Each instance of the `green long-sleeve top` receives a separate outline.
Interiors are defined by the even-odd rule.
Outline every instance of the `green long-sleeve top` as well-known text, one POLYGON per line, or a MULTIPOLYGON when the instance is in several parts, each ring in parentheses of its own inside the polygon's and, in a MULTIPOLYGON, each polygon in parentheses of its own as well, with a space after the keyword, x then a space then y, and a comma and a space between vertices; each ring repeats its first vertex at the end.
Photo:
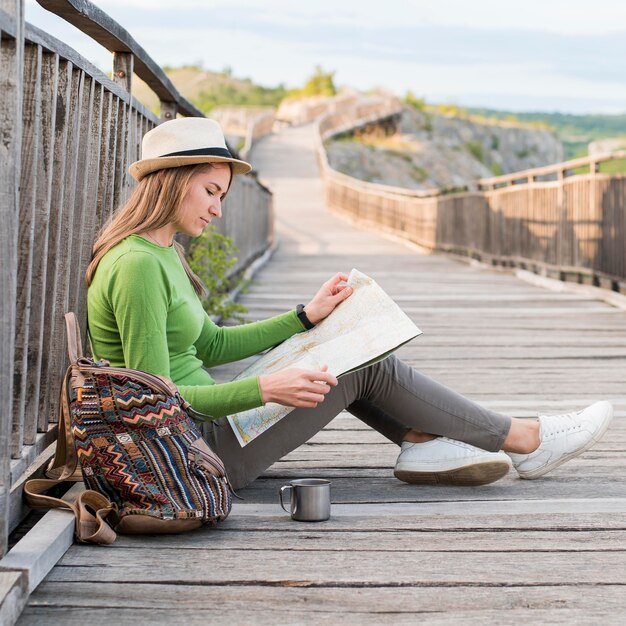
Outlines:
POLYGON ((136 235, 131 235, 107 252, 99 263, 88 292, 88 317, 90 338, 94 357, 107 359, 114 366, 136 369, 168 377, 176 383, 182 395, 198 411, 216 418, 263 405, 258 378, 248 378, 218 385, 204 368, 242 359, 262 351, 304 330, 294 310, 267 320, 234 327, 218 327, 207 315, 187 276, 174 247, 165 247, 154 244, 136 235))

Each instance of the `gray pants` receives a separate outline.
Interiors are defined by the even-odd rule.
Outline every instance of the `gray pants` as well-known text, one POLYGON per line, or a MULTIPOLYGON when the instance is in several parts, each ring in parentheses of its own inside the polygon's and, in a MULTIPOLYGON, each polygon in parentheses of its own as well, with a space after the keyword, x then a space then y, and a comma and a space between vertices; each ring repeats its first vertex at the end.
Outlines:
POLYGON ((276 461, 308 440, 345 409, 395 443, 400 444, 408 431, 413 429, 462 441, 489 451, 499 451, 510 429, 510 417, 490 411, 418 372, 393 355, 383 361, 340 378, 338 386, 332 389, 315 409, 297 408, 244 447, 240 446, 226 418, 217 419, 208 429, 208 441, 226 465, 229 477, 235 489, 242 488, 251 482, 276 461))

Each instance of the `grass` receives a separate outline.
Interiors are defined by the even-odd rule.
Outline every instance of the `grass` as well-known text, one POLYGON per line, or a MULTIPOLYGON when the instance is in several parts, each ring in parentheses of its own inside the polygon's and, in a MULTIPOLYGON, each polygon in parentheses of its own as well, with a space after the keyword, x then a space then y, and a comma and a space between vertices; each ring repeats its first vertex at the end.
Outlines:
POLYGON ((463 144, 463 148, 467 150, 474 158, 484 164, 484 155, 482 143, 478 141, 472 141, 467 143, 463 144))

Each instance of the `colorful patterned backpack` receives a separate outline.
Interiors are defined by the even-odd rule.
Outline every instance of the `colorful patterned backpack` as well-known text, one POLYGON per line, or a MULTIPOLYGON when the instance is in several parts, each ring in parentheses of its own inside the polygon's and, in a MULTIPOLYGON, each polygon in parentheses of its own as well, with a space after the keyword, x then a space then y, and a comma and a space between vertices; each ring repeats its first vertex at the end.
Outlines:
POLYGON ((81 541, 112 544, 117 532, 132 534, 179 533, 225 519, 231 510, 233 493, 223 463, 203 439, 191 416, 194 412, 170 380, 146 372, 109 366, 107 361, 94 361, 83 356, 77 320, 73 312, 65 315, 70 363, 62 386, 56 453, 46 473, 51 479, 28 480, 24 488, 27 503, 33 507, 60 507, 72 509, 76 517, 76 536, 81 541), (73 503, 44 495, 45 491, 65 480, 84 480, 88 489, 73 503))

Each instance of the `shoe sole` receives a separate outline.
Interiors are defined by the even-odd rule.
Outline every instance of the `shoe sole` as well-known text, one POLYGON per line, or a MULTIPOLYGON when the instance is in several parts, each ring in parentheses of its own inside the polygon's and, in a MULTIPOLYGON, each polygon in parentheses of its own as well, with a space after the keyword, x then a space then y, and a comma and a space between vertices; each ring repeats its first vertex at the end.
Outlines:
POLYGON ((598 442, 604 434, 613 418, 613 407, 609 403, 609 410, 604 422, 596 435, 592 437, 588 443, 580 449, 562 457, 558 460, 536 469, 526 472, 518 472, 520 478, 528 480, 532 480, 540 477, 570 460, 582 454, 598 442))
POLYGON ((497 481, 509 472, 511 465, 504 461, 488 461, 482 463, 478 463, 446 471, 428 472, 419 472, 407 470, 394 470, 394 476, 404 482, 411 484, 438 485, 475 486, 488 484, 497 481))

